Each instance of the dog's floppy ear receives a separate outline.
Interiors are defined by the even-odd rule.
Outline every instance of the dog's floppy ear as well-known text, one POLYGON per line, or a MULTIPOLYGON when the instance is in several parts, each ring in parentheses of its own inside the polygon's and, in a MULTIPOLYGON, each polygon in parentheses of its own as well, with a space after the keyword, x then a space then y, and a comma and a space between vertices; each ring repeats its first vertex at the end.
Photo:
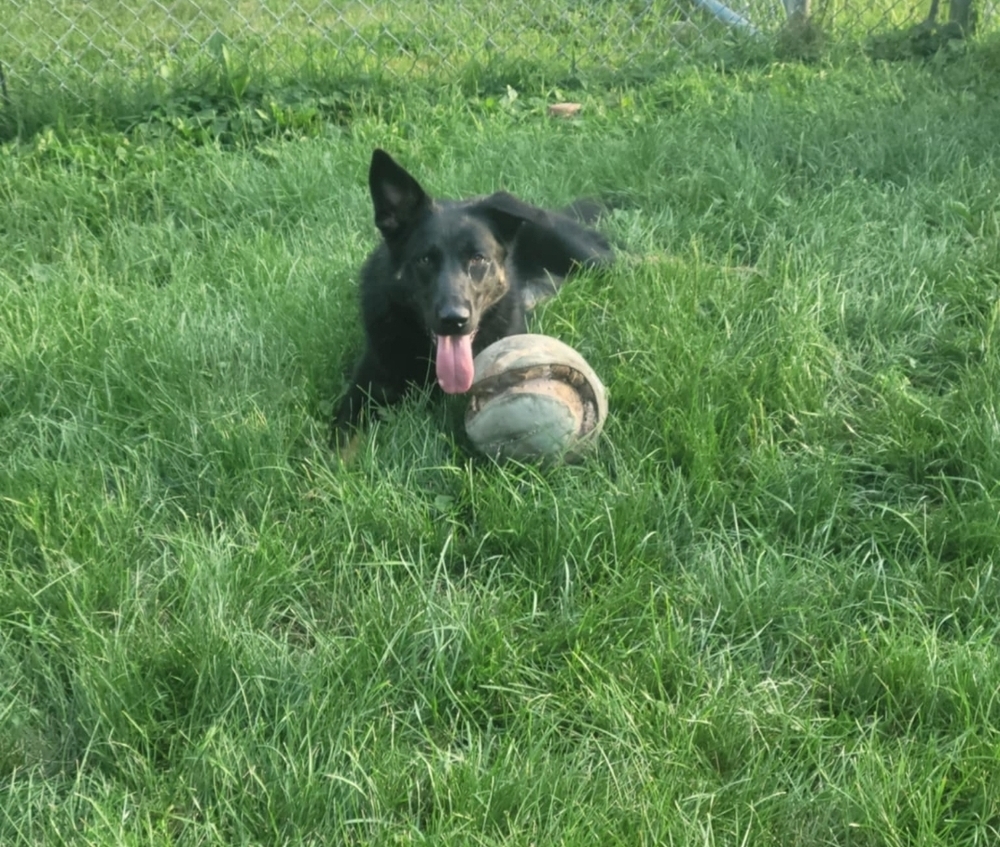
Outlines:
POLYGON ((547 211, 524 202, 505 192, 498 192, 480 201, 477 208, 490 219, 499 238, 512 247, 512 259, 523 277, 533 277, 548 274, 564 277, 576 266, 590 267, 609 264, 613 259, 613 252, 606 238, 599 232, 583 225, 565 214, 547 211))
POLYGON ((374 209, 375 222, 386 241, 393 241, 407 232, 430 205, 431 199, 416 180, 384 150, 374 149, 369 170, 369 186, 374 209))
POLYGON ((548 215, 544 210, 520 200, 507 192, 497 192, 480 200, 477 205, 478 210, 490 220, 497 235, 506 243, 511 244, 526 221, 542 227, 547 224, 548 215))

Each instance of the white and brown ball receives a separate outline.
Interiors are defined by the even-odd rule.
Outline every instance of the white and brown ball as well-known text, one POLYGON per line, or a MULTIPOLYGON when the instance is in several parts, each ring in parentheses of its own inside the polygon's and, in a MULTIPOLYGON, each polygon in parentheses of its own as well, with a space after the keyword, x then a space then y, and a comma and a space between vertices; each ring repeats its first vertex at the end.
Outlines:
POLYGON ((478 450, 492 458, 522 460, 559 459, 570 461, 578 459, 596 443, 607 415, 606 389, 591 367, 577 351, 554 338, 536 334, 522 334, 504 338, 481 351, 475 359, 475 377, 470 392, 471 398, 465 421, 467 435, 478 450))

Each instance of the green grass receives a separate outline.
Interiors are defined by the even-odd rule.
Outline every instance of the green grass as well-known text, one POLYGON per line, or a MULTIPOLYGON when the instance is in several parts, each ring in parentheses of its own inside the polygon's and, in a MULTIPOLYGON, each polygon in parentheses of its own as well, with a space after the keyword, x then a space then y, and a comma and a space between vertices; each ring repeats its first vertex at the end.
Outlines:
POLYGON ((457 86, 352 96, 339 114, 288 101, 268 120, 231 104, 208 118, 177 108, 119 121, 97 114, 7 143, 0 156, 0 843, 7 845, 447 844, 452 845, 993 845, 1000 836, 1000 358, 1000 114, 995 107, 1000 67, 989 45, 951 63, 876 65, 857 60, 681 72, 640 84, 578 87, 582 119, 555 123, 543 106, 566 91, 457 86), (534 326, 579 348, 609 386, 611 415, 599 453, 582 466, 542 470, 470 461, 448 427, 457 408, 416 396, 366 435, 354 465, 342 466, 325 449, 327 419, 361 340, 353 301, 357 268, 375 241, 364 171, 373 145, 388 147, 441 196, 509 189, 537 203, 558 204, 580 194, 613 194, 625 201, 606 226, 625 247, 611 274, 580 276, 542 310, 534 326))
MULTIPOLYGON (((605 4, 590 0, 464 0, 458 3, 423 0, 329 2, 325 0, 170 0, 93 0, 64 3, 53 0, 0 0, 0 54, 14 108, 0 109, 0 141, 80 112, 115 112, 124 123, 156 106, 171 112, 181 98, 188 113, 209 113, 221 98, 271 109, 261 90, 280 91, 294 102, 339 99, 345 91, 420 83, 434 89, 444 83, 478 87, 486 79, 521 86, 530 80, 550 85, 637 76, 658 79, 682 65, 728 62, 756 54, 770 57, 786 17, 780 2, 753 0, 732 4, 766 36, 755 41, 727 27, 702 8, 673 0, 633 0, 605 4)), ((839 44, 880 36, 877 49, 888 54, 909 53, 907 29, 924 15, 926 2, 816 0, 812 5, 816 24, 839 44)), ((827 42, 811 33, 779 41, 778 53, 816 56, 827 42)), ((995 29, 990 9, 983 9, 980 31, 995 29)))
MULTIPOLYGON (((504 3, 493 0, 464 0, 460 4, 414 0, 332 3, 319 0, 281 0, 265 3, 179 0, 168 4, 111 0, 65 5, 46 0, 5 0, 13 11, 0 21, 0 33, 11 45, 4 58, 10 74, 26 89, 69 87, 84 98, 95 88, 121 90, 123 81, 156 87, 186 75, 199 76, 222 63, 229 78, 301 79, 312 76, 440 81, 465 75, 468 67, 533 65, 598 68, 642 67, 698 49, 695 42, 718 42, 727 30, 706 13, 692 12, 699 34, 677 27, 683 11, 671 0, 606 5, 562 0, 504 3)), ((775 9, 762 3, 762 27, 775 22, 775 9)))

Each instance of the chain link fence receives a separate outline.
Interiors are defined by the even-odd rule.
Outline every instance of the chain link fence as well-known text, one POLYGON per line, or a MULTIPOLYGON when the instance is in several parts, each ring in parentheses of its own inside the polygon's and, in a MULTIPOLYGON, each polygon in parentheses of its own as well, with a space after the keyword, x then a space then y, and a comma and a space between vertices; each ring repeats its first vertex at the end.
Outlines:
MULTIPOLYGON (((798 11, 831 37, 866 38, 876 33, 907 28, 926 18, 932 0, 811 0, 773 0, 390 0, 384 3, 373 0, 0 0, 0 61, 6 77, 5 86, 75 88, 108 85, 152 74, 162 77, 202 57, 224 62, 253 60, 257 69, 295 74, 304 67, 338 69, 353 75, 374 74, 405 78, 418 75, 443 82, 474 67, 542 60, 570 70, 586 66, 618 70, 651 67, 666 56, 686 57, 711 51, 721 41, 779 32, 798 11)), ((993 12, 991 0, 977 9, 981 25, 993 12)))

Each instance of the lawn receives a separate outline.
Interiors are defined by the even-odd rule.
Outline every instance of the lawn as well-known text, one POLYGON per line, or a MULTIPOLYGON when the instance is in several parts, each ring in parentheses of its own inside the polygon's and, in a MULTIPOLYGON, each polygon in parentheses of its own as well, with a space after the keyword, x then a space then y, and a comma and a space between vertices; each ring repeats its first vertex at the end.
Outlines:
POLYGON ((327 95, 254 90, 254 101, 185 95, 143 114, 97 112, 23 132, 0 148, 0 837, 2 845, 681 845, 971 847, 1000 841, 1000 235, 1000 60, 988 43, 947 61, 878 63, 846 54, 809 65, 766 62, 690 65, 655 78, 461 82, 327 95), (543 205, 592 194, 617 200, 605 227, 622 247, 612 272, 579 276, 540 311, 534 326, 579 348, 606 382, 612 411, 598 453, 579 467, 498 466, 468 457, 451 427, 461 404, 417 395, 368 432, 350 465, 327 452, 327 420, 359 347, 355 273, 375 241, 365 170, 373 146, 386 147, 442 197, 507 189, 543 205), (550 120, 545 105, 568 97, 584 104, 579 120, 550 120))

